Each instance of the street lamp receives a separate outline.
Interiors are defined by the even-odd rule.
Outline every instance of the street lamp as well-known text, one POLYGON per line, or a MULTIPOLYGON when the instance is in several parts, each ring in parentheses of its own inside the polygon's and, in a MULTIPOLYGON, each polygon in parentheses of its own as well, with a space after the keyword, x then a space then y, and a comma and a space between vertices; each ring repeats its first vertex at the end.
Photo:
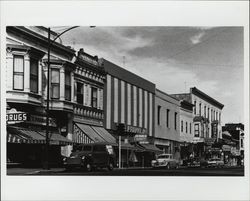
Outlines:
POLYGON ((50 85, 50 52, 51 46, 56 40, 57 39, 62 35, 67 32, 75 28, 80 27, 78 26, 74 26, 65 30, 61 33, 59 34, 51 41, 50 37, 51 31, 49 27, 48 30, 48 52, 47 71, 47 99, 46 104, 47 102, 46 113, 46 139, 45 154, 45 158, 44 167, 45 169, 49 169, 49 107, 50 95, 49 97, 50 91, 49 93, 50 85))

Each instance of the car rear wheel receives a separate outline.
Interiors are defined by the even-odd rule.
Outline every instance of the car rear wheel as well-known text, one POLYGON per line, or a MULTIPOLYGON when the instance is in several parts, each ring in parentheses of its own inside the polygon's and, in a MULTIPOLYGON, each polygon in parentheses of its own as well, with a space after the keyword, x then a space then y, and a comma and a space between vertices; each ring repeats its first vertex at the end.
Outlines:
POLYGON ((89 163, 86 164, 86 169, 88 172, 92 171, 92 165, 89 163))
POLYGON ((114 166, 112 162, 110 162, 108 166, 108 170, 111 171, 114 169, 114 166))

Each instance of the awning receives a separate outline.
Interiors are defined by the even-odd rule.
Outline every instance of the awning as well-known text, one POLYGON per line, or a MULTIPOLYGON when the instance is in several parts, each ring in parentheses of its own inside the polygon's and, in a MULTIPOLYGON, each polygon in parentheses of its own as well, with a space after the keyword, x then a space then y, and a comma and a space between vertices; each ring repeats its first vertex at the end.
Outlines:
MULTIPOLYGON (((121 149, 123 150, 127 150, 140 151, 140 152, 144 150, 143 149, 137 146, 133 145, 129 143, 127 143, 121 142, 121 149)), ((119 146, 117 143, 117 148, 119 146)))
POLYGON ((140 144, 140 146, 142 146, 145 150, 146 151, 154 152, 159 153, 160 153, 163 151, 161 150, 154 145, 152 144, 140 144))
POLYGON ((92 142, 106 142, 105 138, 103 137, 105 136, 101 136, 96 132, 95 131, 90 125, 78 123, 75 123, 77 126, 78 127, 91 139, 94 141, 92 142))
MULTIPOLYGON (((43 131, 38 131, 30 129, 18 127, 7 127, 7 142, 12 143, 18 143, 37 144, 45 144, 46 142, 46 133, 43 131)), ((49 139, 50 137, 49 143, 53 145, 65 145, 72 144, 72 141, 64 137, 58 133, 53 133, 50 133, 49 139)))
POLYGON ((103 127, 91 126, 93 129, 95 131, 107 141, 107 142, 115 144, 116 143, 116 139, 105 129, 103 127))

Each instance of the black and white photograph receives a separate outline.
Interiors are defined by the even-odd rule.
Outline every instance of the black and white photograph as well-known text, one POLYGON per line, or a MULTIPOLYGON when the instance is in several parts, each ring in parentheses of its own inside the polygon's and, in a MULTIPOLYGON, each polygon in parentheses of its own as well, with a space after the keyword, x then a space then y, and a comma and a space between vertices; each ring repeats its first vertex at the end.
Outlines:
MULTIPOLYGON (((5 180, 9 180, 8 187, 14 181, 13 193, 18 186, 13 179, 36 182, 51 185, 49 196, 39 192, 38 196, 31 196, 32 200, 77 200, 94 199, 127 200, 131 199, 138 200, 189 200, 190 198, 178 195, 183 187, 176 189, 172 185, 172 196, 164 195, 164 184, 167 192, 172 182, 176 186, 183 181, 187 185, 193 180, 192 185, 188 187, 203 185, 211 186, 219 180, 225 184, 220 185, 221 191, 209 196, 201 192, 191 198, 202 200, 236 199, 225 194, 227 186, 233 189, 234 185, 240 184, 244 186, 240 200, 249 199, 249 190, 246 194, 248 171, 248 115, 248 71, 246 64, 249 58, 247 45, 249 28, 245 22, 228 24, 201 23, 197 24, 159 24, 131 23, 127 24, 97 23, 89 17, 89 23, 83 23, 73 15, 72 19, 55 23, 46 21, 42 23, 5 23, 1 28, 1 50, 1 93, 1 124, 1 151, 2 167, 5 180), (146 189, 139 187, 135 197, 128 195, 119 197, 116 192, 133 189, 128 184, 135 181, 134 185, 147 185, 146 189), (91 191, 95 192, 92 198, 86 187, 80 194, 75 193, 81 184, 87 187, 90 182, 92 187, 91 191), (60 183, 59 196, 51 190, 57 187, 53 183, 60 183), (145 196, 149 193, 150 183, 157 190, 150 196, 145 196), (115 186, 116 181, 124 182, 121 188, 115 186), (104 189, 98 192, 100 186, 104 189)), ((16 200, 18 197, 5 193, 4 200, 16 200)), ((106 11, 101 11, 97 18, 101 17, 106 11)), ((187 189, 182 191, 191 194, 187 189)), ((71 9, 68 14, 73 14, 71 9)))

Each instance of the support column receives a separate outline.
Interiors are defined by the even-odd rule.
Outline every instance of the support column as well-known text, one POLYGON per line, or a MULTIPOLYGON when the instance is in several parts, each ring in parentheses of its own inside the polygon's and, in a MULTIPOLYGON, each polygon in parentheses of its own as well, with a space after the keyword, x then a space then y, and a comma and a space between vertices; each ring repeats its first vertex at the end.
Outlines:
POLYGON ((13 57, 12 53, 7 53, 6 60, 6 75, 5 80, 6 78, 6 83, 7 85, 6 84, 7 90, 6 88, 7 92, 9 90, 13 90, 13 57))
POLYGON ((75 83, 74 76, 74 72, 72 72, 70 73, 71 77, 71 102, 74 102, 76 99, 75 94, 74 90, 75 92, 75 83))
POLYGON ((40 61, 38 63, 38 94, 41 95, 42 95, 42 83, 43 85, 42 76, 42 65, 40 61))

